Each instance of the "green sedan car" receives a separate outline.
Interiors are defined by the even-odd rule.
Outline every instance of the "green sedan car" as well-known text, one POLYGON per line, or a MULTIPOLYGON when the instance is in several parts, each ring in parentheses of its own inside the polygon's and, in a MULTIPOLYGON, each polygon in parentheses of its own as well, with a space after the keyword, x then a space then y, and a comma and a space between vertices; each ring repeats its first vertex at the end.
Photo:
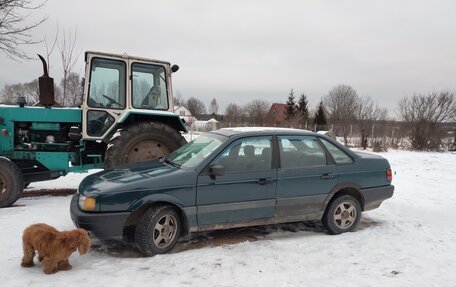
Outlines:
POLYGON ((86 229, 94 236, 103 239, 120 239, 134 243, 143 254, 150 255, 166 253, 174 247, 180 236, 193 232, 259 225, 312 220, 321 220, 329 234, 338 234, 354 230, 358 225, 362 212, 379 207, 384 200, 393 196, 394 187, 391 183, 392 174, 388 160, 378 155, 351 151, 336 141, 324 135, 302 130, 271 128, 228 128, 210 132, 196 138, 164 158, 99 172, 86 177, 81 183, 71 202, 71 216, 76 226, 86 229))

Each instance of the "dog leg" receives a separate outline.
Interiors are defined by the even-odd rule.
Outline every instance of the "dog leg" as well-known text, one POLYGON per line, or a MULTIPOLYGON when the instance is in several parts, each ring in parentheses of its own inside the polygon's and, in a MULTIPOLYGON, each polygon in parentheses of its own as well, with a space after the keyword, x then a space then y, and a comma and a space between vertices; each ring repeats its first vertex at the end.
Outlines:
POLYGON ((34 265, 33 259, 35 255, 35 251, 33 246, 25 244, 23 246, 23 251, 24 255, 21 264, 22 267, 33 267, 34 265))
POLYGON ((66 260, 59 261, 57 265, 59 270, 66 271, 72 269, 72 265, 69 263, 68 259, 64 259, 66 260))
POLYGON ((52 274, 58 272, 58 270, 57 265, 55 261, 50 259, 49 257, 44 257, 42 262, 43 266, 43 270, 45 274, 52 274))

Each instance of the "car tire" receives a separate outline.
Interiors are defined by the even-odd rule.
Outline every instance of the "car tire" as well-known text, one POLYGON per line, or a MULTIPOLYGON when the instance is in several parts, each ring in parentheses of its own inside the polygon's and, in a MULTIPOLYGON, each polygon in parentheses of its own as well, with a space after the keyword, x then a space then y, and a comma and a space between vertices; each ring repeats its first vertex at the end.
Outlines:
POLYGON ((108 148, 105 154, 105 169, 113 168, 136 162, 151 160, 164 156, 172 152, 186 143, 185 139, 178 131, 163 123, 151 122, 140 122, 125 127, 120 131, 120 135, 112 138, 108 144, 108 148))
POLYGON ((15 163, 8 159, 1 156, 0 161, 0 208, 6 207, 10 206, 17 201, 24 188, 24 183, 23 176, 21 170, 17 167, 15 163))
POLYGON ((149 209, 141 216, 135 230, 135 241, 138 248, 141 253, 147 256, 151 256, 157 254, 163 254, 168 252, 173 249, 179 238, 181 227, 181 219, 176 209, 170 206, 156 206, 149 209))
POLYGON ((325 228, 329 233, 334 235, 346 232, 352 231, 356 228, 359 223, 361 216, 361 208, 360 204, 357 199, 352 196, 348 195, 343 195, 336 198, 329 203, 322 219, 322 223, 325 228))

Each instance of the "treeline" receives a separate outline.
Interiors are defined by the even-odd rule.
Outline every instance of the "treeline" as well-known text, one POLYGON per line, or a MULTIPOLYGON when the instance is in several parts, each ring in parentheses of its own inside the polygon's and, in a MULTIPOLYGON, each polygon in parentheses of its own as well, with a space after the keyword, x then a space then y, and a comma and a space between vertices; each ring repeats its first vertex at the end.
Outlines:
MULTIPOLYGON (((185 101, 178 90, 173 104, 185 106, 195 118, 200 119, 214 117, 220 122, 218 127, 251 126, 273 126, 298 128, 316 131, 327 130, 338 136, 342 137, 346 145, 366 147, 372 147, 379 151, 391 147, 395 148, 404 147, 419 150, 427 150, 452 149, 456 148, 456 97, 455 92, 446 90, 432 92, 428 94, 415 94, 401 99, 395 112, 399 120, 394 120, 389 117, 388 110, 380 105, 376 100, 369 96, 359 96, 355 89, 347 85, 337 85, 326 94, 315 107, 309 107, 308 97, 302 92, 297 100, 293 88, 282 102, 283 108, 276 111, 284 113, 278 116, 274 113, 273 105, 265 100, 255 99, 243 105, 231 103, 221 112, 215 98, 210 101, 207 110, 205 104, 194 96, 185 101)), ((81 106, 83 91, 82 78, 76 73, 70 72, 55 87, 55 98, 57 103, 62 106, 81 106)), ((15 104, 18 97, 24 97, 29 105, 36 104, 39 100, 38 79, 31 82, 7 85, 0 91, 0 102, 6 104, 15 104)))
POLYGON ((230 103, 222 113, 218 114, 218 104, 214 98, 211 102, 208 114, 203 102, 193 97, 185 101, 179 92, 175 100, 176 104, 186 106, 195 117, 199 118, 203 115, 207 117, 211 116, 220 121, 219 127, 248 126, 268 126, 291 127, 316 131, 327 130, 338 136, 343 138, 345 145, 371 147, 379 151, 387 149, 388 147, 397 148, 403 147, 418 150, 456 149, 456 97, 455 92, 446 90, 424 94, 419 93, 404 97, 399 102, 397 110, 390 111, 397 115, 397 120, 390 117, 387 109, 383 107, 374 98, 365 95, 359 96, 355 89, 348 85, 336 85, 326 94, 315 107, 309 107, 307 96, 302 92, 297 100, 292 88, 282 103, 286 107, 282 110, 283 114, 278 117, 273 113, 272 104, 259 98, 242 105, 230 103))
MULTIPOLYGON (((55 98, 56 103, 61 106, 74 107, 82 105, 83 87, 82 80, 78 73, 69 72, 66 79, 62 78, 59 84, 60 85, 54 84, 55 98)), ((39 92, 38 79, 33 80, 33 81, 25 83, 9 84, 5 85, 0 92, 0 103, 7 104, 15 104, 18 97, 23 97, 26 99, 27 105, 36 105, 39 101, 39 92)))

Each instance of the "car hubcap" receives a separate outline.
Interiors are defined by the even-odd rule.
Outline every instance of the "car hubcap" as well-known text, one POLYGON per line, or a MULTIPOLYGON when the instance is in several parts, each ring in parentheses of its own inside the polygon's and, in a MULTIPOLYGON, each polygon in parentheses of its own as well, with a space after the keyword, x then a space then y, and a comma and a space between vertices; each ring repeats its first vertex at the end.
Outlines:
POLYGON ((339 204, 335 210, 334 217, 334 221, 337 227, 341 229, 347 229, 351 227, 355 221, 356 219, 357 214, 356 209, 352 203, 348 202, 344 202, 340 204, 339 204))
POLYGON ((125 154, 123 160, 123 164, 133 163, 143 161, 152 160, 170 153, 170 151, 167 146, 157 141, 153 140, 141 140, 130 147, 125 154))
POLYGON ((173 215, 167 214, 169 215, 165 215, 158 220, 154 228, 153 239, 154 245, 160 248, 167 248, 174 239, 176 235, 177 223, 176 219, 173 215))

